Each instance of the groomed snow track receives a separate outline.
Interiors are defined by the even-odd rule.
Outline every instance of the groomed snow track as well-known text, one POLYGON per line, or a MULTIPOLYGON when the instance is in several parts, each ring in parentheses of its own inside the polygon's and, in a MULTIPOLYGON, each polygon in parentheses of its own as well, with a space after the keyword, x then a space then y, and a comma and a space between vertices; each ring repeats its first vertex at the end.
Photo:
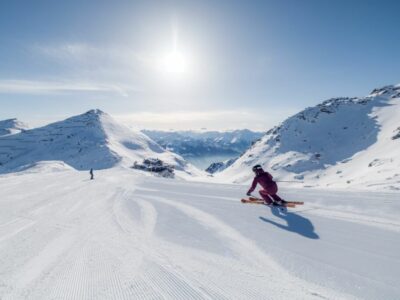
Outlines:
MULTIPOLYGON (((96 179, 91 182, 85 172, 67 171, 48 173, 18 173, 0 177, 0 299, 349 299, 353 298, 376 299, 399 299, 400 288, 396 283, 400 277, 400 223, 384 214, 373 219, 343 207, 343 197, 326 193, 328 199, 338 207, 324 210, 323 192, 311 192, 292 200, 309 200, 305 207, 285 212, 262 206, 243 205, 238 200, 245 189, 239 186, 195 183, 142 176, 131 170, 107 170, 95 173, 96 179)), ((385 197, 391 209, 400 212, 396 194, 385 197)), ((282 194, 295 198, 296 190, 285 190, 282 194)), ((348 201, 360 194, 348 195, 348 201)), ((380 201, 372 197, 370 201, 380 201)))

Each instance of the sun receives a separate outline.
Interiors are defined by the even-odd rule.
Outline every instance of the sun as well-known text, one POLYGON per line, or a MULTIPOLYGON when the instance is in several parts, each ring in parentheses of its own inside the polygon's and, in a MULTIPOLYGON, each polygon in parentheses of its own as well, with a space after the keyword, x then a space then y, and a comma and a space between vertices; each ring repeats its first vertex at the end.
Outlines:
POLYGON ((178 51, 175 50, 165 56, 163 62, 163 67, 164 71, 168 73, 181 74, 186 72, 187 68, 187 61, 184 55, 178 51))

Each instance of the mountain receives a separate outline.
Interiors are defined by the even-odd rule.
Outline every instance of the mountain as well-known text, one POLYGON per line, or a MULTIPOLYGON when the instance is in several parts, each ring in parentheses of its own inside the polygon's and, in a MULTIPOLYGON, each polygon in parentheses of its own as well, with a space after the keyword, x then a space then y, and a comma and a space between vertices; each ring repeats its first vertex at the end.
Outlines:
POLYGON ((297 185, 315 187, 337 187, 378 188, 393 190, 400 190, 400 117, 400 85, 392 85, 373 90, 367 97, 353 98, 336 98, 325 101, 317 106, 308 108, 289 118, 279 125, 270 130, 256 143, 251 147, 230 167, 217 176, 230 181, 246 183, 252 179, 251 165, 261 164, 281 180, 291 180, 299 182, 297 185))
POLYGON ((215 162, 209 165, 205 171, 211 174, 214 174, 220 172, 224 170, 233 164, 237 159, 238 158, 234 158, 221 162, 215 162))
POLYGON ((142 132, 147 135, 158 143, 164 148, 175 152, 185 157, 210 155, 227 154, 238 155, 249 147, 253 141, 261 137, 262 133, 250 131, 250 130, 245 129, 243 130, 238 130, 221 132, 217 131, 163 131, 143 130, 142 132))
POLYGON ((144 158, 158 158, 167 163, 174 166, 177 171, 182 171, 196 173, 197 169, 192 166, 177 155, 165 150, 152 140, 140 132, 136 132, 118 123, 107 114, 99 110, 91 110, 83 114, 39 128, 23 131, 17 134, 0 137, 0 173, 6 173, 35 166, 42 161, 61 161, 78 170, 99 169, 110 168, 116 166, 132 166, 135 161, 141 162, 144 158))
POLYGON ((14 118, 13 119, 9 119, 0 121, 0 136, 3 136, 18 133, 20 132, 28 129, 28 126, 22 122, 14 118))
POLYGON ((250 146, 253 142, 261 137, 263 133, 242 129, 244 130, 225 131, 221 132, 217 131, 165 131, 143 130, 142 132, 154 140, 164 148, 179 154, 199 167, 204 169, 212 163, 237 157, 250 146))

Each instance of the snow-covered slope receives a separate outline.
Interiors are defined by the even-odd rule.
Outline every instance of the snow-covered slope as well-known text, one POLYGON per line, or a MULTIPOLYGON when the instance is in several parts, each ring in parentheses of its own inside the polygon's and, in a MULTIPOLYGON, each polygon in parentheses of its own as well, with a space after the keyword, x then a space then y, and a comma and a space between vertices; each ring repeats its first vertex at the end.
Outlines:
POLYGON ((289 200, 307 201, 304 206, 286 212, 260 205, 244 205, 238 200, 247 187, 235 185, 197 183, 146 176, 121 168, 112 168, 96 172, 96 180, 89 180, 87 172, 72 170, 54 172, 42 169, 40 173, 24 172, 0 175, 0 299, 183 299, 341 299, 390 300, 400 299, 400 234, 398 193, 361 193, 282 189, 282 196, 289 200))
POLYGON ((155 142, 140 132, 136 132, 118 123, 107 114, 99 110, 92 110, 83 114, 39 128, 28 130, 12 135, 0 137, 0 172, 10 172, 24 169, 34 166, 41 161, 61 161, 78 170, 86 170, 91 168, 98 169, 110 168, 118 165, 129 167, 136 161, 140 162, 145 158, 158 158, 169 164, 173 165, 178 171, 184 171, 194 174, 199 173, 197 169, 189 164, 176 154, 166 151, 155 142))
POLYGON ((27 125, 20 121, 14 118, 13 119, 1 120, 0 123, 0 136, 1 136, 18 133, 22 131, 27 130, 29 127, 27 125))
POLYGON ((261 164, 280 179, 304 182, 299 184, 310 186, 331 187, 381 188, 400 190, 400 85, 375 89, 368 97, 356 98, 337 98, 328 100, 319 105, 305 110, 289 118, 278 126, 272 129, 239 158, 234 164, 218 175, 223 179, 238 182, 248 182, 252 176, 251 167, 256 164, 261 164))

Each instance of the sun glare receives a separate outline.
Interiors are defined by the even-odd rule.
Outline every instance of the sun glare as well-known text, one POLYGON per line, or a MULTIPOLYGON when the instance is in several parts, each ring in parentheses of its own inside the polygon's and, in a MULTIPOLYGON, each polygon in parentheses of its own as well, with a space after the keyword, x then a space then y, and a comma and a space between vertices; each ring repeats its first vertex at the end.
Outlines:
POLYGON ((173 51, 165 56, 164 58, 163 65, 165 71, 169 73, 173 73, 178 74, 183 73, 186 71, 187 63, 185 58, 181 53, 177 51, 173 51))

